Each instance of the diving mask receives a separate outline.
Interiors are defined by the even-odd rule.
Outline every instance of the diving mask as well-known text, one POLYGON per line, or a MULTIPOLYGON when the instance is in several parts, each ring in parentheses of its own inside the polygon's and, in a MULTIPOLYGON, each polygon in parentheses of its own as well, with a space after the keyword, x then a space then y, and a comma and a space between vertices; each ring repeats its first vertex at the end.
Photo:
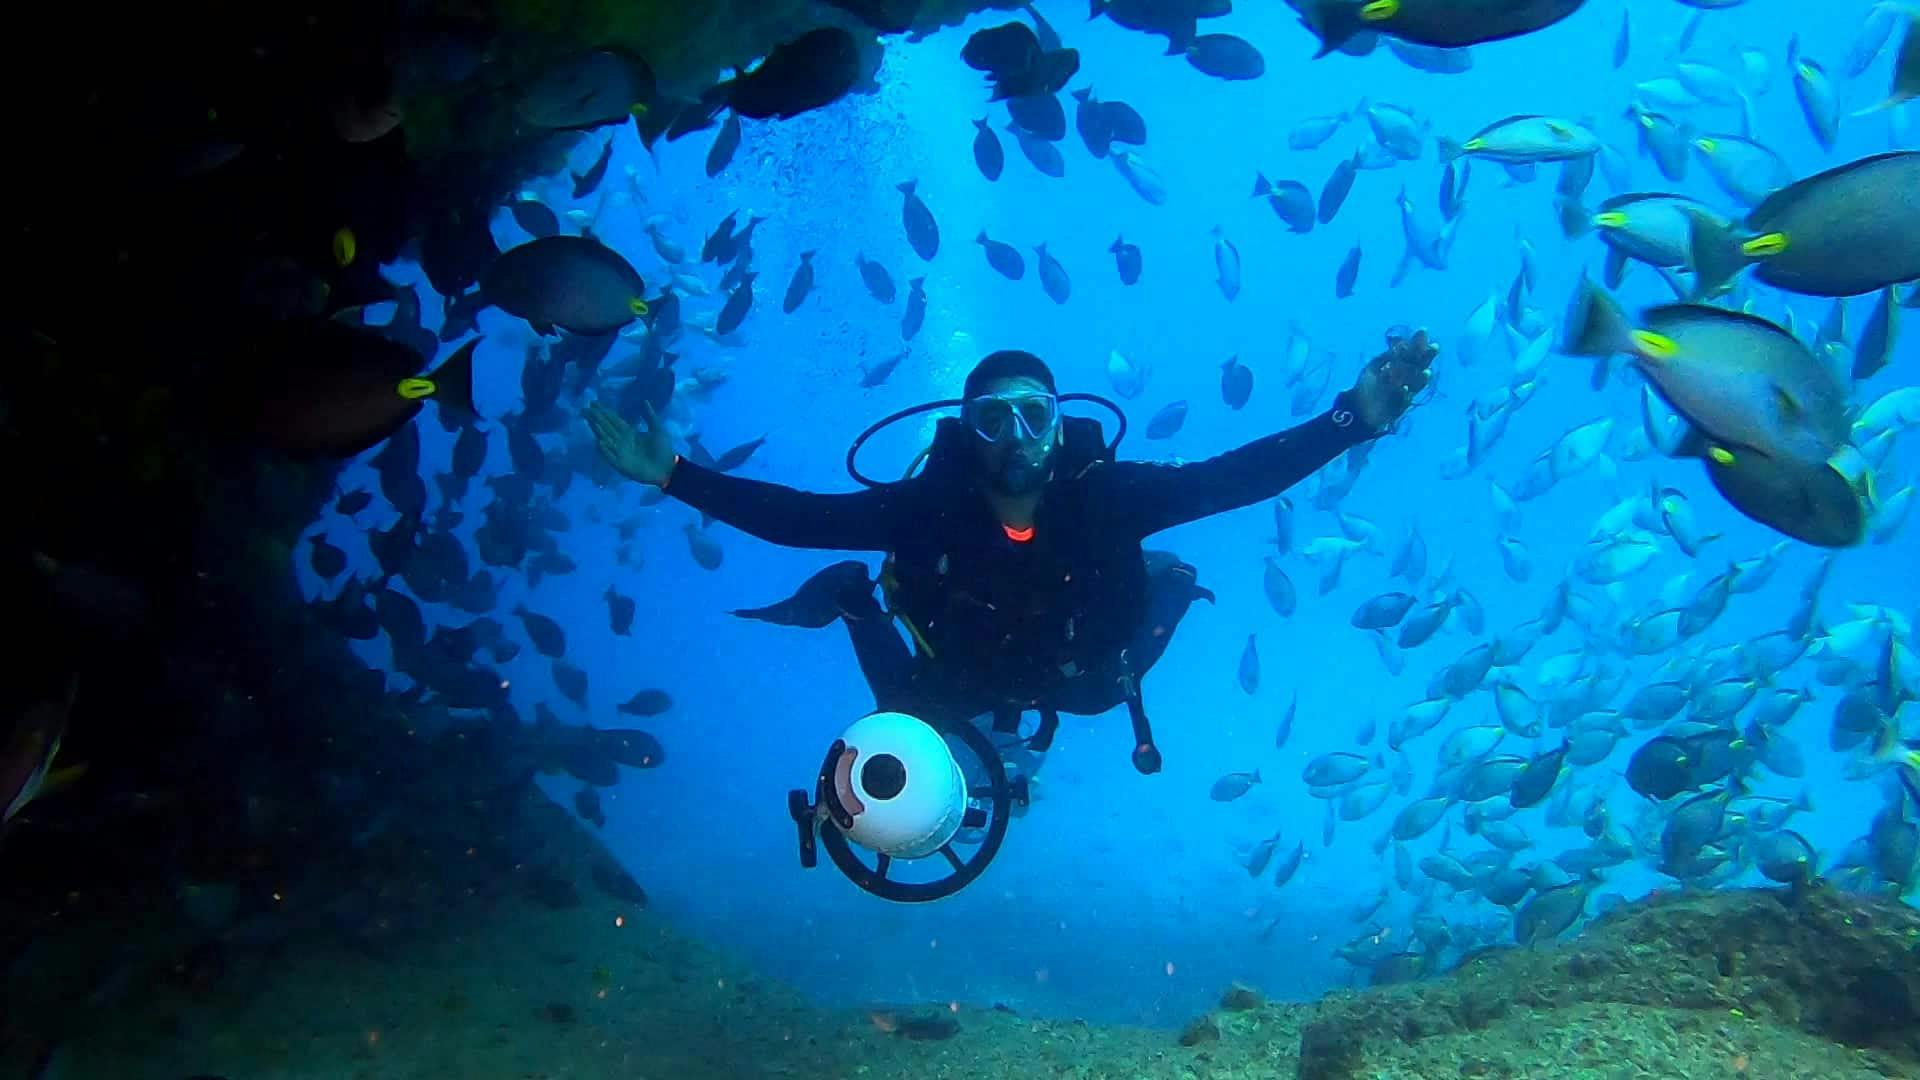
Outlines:
POLYGON ((1058 397, 1050 393, 1024 391, 1012 393, 980 395, 965 402, 963 414, 968 424, 979 437, 988 442, 997 444, 1016 439, 1039 441, 1052 435, 1059 421, 1058 397))

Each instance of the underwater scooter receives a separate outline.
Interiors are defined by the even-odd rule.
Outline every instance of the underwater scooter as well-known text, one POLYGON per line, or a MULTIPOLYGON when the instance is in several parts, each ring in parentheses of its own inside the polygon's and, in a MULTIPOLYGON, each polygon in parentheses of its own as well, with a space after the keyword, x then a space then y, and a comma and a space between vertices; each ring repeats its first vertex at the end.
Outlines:
MULTIPOLYGON (((905 713, 880 711, 856 720, 833 742, 819 768, 812 790, 790 789, 788 811, 796 826, 802 867, 817 866, 819 846, 854 884, 881 898, 902 903, 928 902, 952 895, 979 877, 1000 850, 1013 814, 1030 803, 1029 776, 1009 777, 1000 746, 973 720, 940 729, 905 713), (896 863, 937 858, 945 861, 946 873, 927 882, 891 878, 896 863), (876 854, 872 865, 853 850, 856 844, 876 854)), ((993 714, 992 732, 1016 737, 1015 744, 1037 754, 1048 750, 1058 726, 1057 712, 1042 708, 1038 728, 1030 737, 1018 738, 1019 712, 1005 708, 993 714)), ((880 430, 908 416, 964 404, 952 398, 902 409, 872 424, 850 445, 845 462, 850 476, 868 488, 883 485, 859 472, 854 459, 865 442, 880 430)), ((1119 430, 1106 449, 1112 455, 1126 431, 1126 419, 1116 404, 1096 394, 1060 394, 1061 402, 1079 400, 1101 404, 1119 417, 1119 430)), ((1151 738, 1136 715, 1135 733, 1149 750, 1151 738)), ((906 470, 909 478, 928 456, 923 451, 906 470)))
POLYGON ((852 723, 830 747, 817 775, 812 803, 803 788, 789 791, 789 811, 798 829, 801 865, 809 869, 818 864, 816 836, 836 866, 856 885, 884 899, 905 903, 927 902, 950 896, 976 879, 1000 851, 1014 807, 1028 804, 1027 777, 1009 778, 997 747, 970 721, 942 733, 917 718, 898 712, 876 712, 852 723), (937 855, 946 861, 948 873, 931 881, 913 882, 889 878, 895 860, 923 860, 937 855), (971 783, 953 748, 956 744, 971 756, 983 781, 971 783), (872 866, 852 850, 855 843, 876 853, 872 866))

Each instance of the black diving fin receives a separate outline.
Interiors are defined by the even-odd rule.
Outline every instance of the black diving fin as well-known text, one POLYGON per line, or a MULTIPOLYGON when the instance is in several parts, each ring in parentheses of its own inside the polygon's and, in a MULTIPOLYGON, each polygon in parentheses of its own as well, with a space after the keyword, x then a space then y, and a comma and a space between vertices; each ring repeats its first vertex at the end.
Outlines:
POLYGON ((826 627, 841 617, 849 605, 858 605, 863 595, 867 605, 874 605, 871 594, 873 583, 866 566, 861 562, 849 560, 831 565, 808 578, 791 597, 768 606, 732 611, 733 615, 783 625, 817 629, 826 627))

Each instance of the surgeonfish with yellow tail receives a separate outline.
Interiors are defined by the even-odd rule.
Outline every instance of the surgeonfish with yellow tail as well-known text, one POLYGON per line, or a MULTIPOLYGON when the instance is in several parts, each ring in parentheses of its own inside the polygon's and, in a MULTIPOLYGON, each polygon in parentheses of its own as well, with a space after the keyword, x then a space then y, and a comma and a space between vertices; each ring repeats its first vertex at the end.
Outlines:
POLYGON ((1592 224, 1597 234, 1610 250, 1609 279, 1614 276, 1611 270, 1615 258, 1636 260, 1655 267, 1678 269, 1691 264, 1691 213, 1714 216, 1706 206, 1687 196, 1667 193, 1630 193, 1612 197, 1600 204, 1592 218, 1592 224))
POLYGON ((1635 329, 1616 300, 1583 277, 1567 317, 1564 351, 1571 355, 1595 357, 1628 353, 1674 409, 1719 445, 1750 448, 1771 457, 1810 466, 1823 464, 1847 442, 1846 390, 1832 370, 1783 328, 1755 316, 1697 305, 1671 304, 1647 309, 1635 329))
POLYGON ((1457 48, 1516 37, 1546 28, 1570 16, 1584 5, 1585 0, 1294 0, 1303 24, 1322 41, 1317 57, 1339 50, 1357 35, 1369 32, 1383 33, 1413 43, 1444 48, 1457 48))
POLYGON ((1864 158, 1794 182, 1773 193, 1753 209, 1738 230, 1695 216, 1692 246, 1697 277, 1696 296, 1714 295, 1750 264, 1756 278, 1777 288, 1808 295, 1835 297, 1868 293, 1920 278, 1920 151, 1897 151, 1864 158))
POLYGON ((1636 136, 1641 155, 1652 157, 1661 173, 1667 180, 1678 183, 1686 178, 1690 161, 1691 131, 1688 125, 1662 112, 1650 109, 1635 101, 1628 110, 1636 122, 1636 136))
POLYGON ((555 327, 577 334, 598 336, 618 331, 648 311, 641 275, 618 252, 591 238, 557 234, 521 244, 502 253, 480 276, 480 286, 487 301, 526 321, 538 332, 550 335, 555 327))
POLYGON ((1798 34, 1789 38, 1788 62, 1797 98, 1811 133, 1823 150, 1831 151, 1837 136, 1839 121, 1838 94, 1824 68, 1816 61, 1800 54, 1798 34))
POLYGON ((585 130, 608 124, 624 122, 631 116, 643 114, 657 92, 653 73, 643 58, 614 50, 600 49, 564 58, 542 69, 517 90, 513 103, 514 117, 529 127, 545 130, 585 130))
POLYGON ((234 364, 217 386, 218 406, 262 442, 295 454, 348 458, 385 441, 418 415, 428 397, 463 420, 472 418, 472 358, 481 338, 470 339, 436 369, 422 376, 423 357, 412 349, 383 337, 376 329, 350 326, 331 319, 283 321, 256 335, 241 335, 234 348, 234 364))
POLYGON ((1461 144, 1441 139, 1440 155, 1443 162, 1451 162, 1463 156, 1479 156, 1510 166, 1590 158, 1601 149, 1600 139, 1590 130, 1581 124, 1555 117, 1517 114, 1492 123, 1461 144))
POLYGON ((1678 456, 1700 456, 1716 490, 1741 514, 1804 543, 1827 548, 1853 547, 1863 539, 1871 515, 1872 479, 1859 452, 1846 446, 1828 463, 1808 465, 1771 458, 1757 451, 1714 446, 1696 430, 1682 443, 1678 456))
POLYGON ((1777 191, 1793 182, 1793 171, 1779 154, 1755 140, 1732 134, 1719 133, 1702 135, 1693 139, 1692 146, 1705 164, 1710 175, 1727 195, 1744 207, 1756 206, 1777 191))

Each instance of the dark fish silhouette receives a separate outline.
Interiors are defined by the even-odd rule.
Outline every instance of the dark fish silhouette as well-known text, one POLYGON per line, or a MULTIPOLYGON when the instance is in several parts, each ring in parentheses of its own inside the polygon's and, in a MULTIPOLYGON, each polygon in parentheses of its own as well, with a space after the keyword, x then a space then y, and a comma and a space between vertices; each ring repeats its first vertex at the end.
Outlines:
POLYGON ((919 277, 909 280, 910 289, 902 322, 902 340, 911 340, 923 326, 927 307, 927 300, 924 290, 925 277, 919 277))
POLYGON ((1396 0, 1390 5, 1363 4, 1354 0, 1305 0, 1300 21, 1322 41, 1319 57, 1340 49, 1364 33, 1378 32, 1419 44, 1445 48, 1457 48, 1520 36, 1557 23, 1581 8, 1586 0, 1396 0))
POLYGON ((977 131, 973 146, 973 152, 976 165, 984 177, 990 181, 997 181, 1004 170, 1004 150, 985 117, 974 121, 977 131))
POLYGON ((636 606, 633 598, 622 595, 610 584, 605 592, 604 597, 608 605, 611 629, 614 634, 624 636, 629 635, 635 616, 636 606))
POLYGON ((923 260, 933 260, 939 248, 939 231, 937 223, 930 210, 915 192, 916 182, 911 180, 900 184, 898 188, 903 194, 903 223, 910 245, 923 260))
POLYGON ((1070 280, 1065 269, 1046 249, 1046 245, 1043 243, 1035 247, 1039 275, 1044 291, 1056 304, 1065 304, 1070 297, 1071 289, 1070 280))
POLYGON ((291 453, 349 457, 382 443, 406 426, 421 410, 427 397, 463 417, 472 416, 472 359, 480 338, 469 341, 432 372, 420 373, 423 356, 368 329, 351 327, 329 319, 280 322, 258 335, 236 334, 230 376, 220 382, 216 409, 234 416, 262 441, 291 453))
POLYGON ((656 88, 653 73, 642 58, 610 50, 597 50, 570 57, 545 68, 520 91, 513 105, 516 116, 528 126, 553 130, 584 129, 625 121, 639 106, 648 105, 655 98, 656 88))
POLYGON ((1187 401, 1180 400, 1163 407, 1148 421, 1145 434, 1147 439, 1156 440, 1168 438, 1179 431, 1184 424, 1188 411, 1187 401))
POLYGON ((738 113, 729 115, 723 122, 709 150, 705 163, 706 175, 710 178, 716 177, 731 161, 741 142, 742 132, 738 113))
POLYGON ((538 200, 516 198, 508 203, 508 209, 517 224, 536 239, 559 234, 561 230, 559 219, 553 210, 538 200))
POLYGON ((673 700, 667 692, 657 689, 644 689, 637 692, 626 702, 617 707, 619 712, 642 717, 651 717, 663 714, 673 708, 673 700))
POLYGON ((311 538, 310 564, 315 573, 327 581, 337 576, 345 569, 347 562, 346 552, 327 541, 323 535, 315 534, 311 538))
POLYGON ((481 276, 482 290, 489 302, 527 321, 537 332, 549 335, 556 326, 580 334, 598 335, 621 329, 647 311, 642 278, 623 256, 592 238, 558 235, 530 241, 501 254, 481 276))
POLYGON ((1337 271, 1335 284, 1337 297, 1343 299, 1352 295, 1361 261, 1362 249, 1357 245, 1350 251, 1337 271))
POLYGON ((897 293, 896 286, 889 272, 883 265, 865 258, 863 253, 856 253, 856 264, 867 291, 878 301, 884 304, 890 304, 896 299, 897 293))
POLYGON ((1064 138, 1066 131, 1066 119, 1063 107, 1055 95, 1048 93, 1006 99, 1006 103, 1011 120, 1021 128, 1037 137, 1051 141, 1057 141, 1064 138))
MULTIPOLYGON (((609 165, 613 150, 613 139, 608 138, 595 161, 584 174, 576 174, 573 178, 572 193, 574 199, 582 199, 596 191, 604 178, 609 165)), ((554 234, 548 233, 535 236, 554 234)))
POLYGON ((1142 258, 1140 250, 1137 246, 1125 242, 1123 237, 1118 237, 1109 250, 1115 256, 1118 275, 1123 285, 1134 285, 1138 280, 1142 270, 1142 258))
POLYGON ((1195 68, 1203 73, 1223 80, 1236 81, 1254 79, 1265 73, 1264 58, 1253 45, 1241 38, 1227 34, 1198 35, 1185 49, 1185 56, 1195 68))
POLYGON ((1221 386, 1223 402, 1231 409, 1237 411, 1247 404, 1253 389, 1253 374, 1251 369, 1240 363, 1236 356, 1232 356, 1222 365, 1221 386))
POLYGON ((992 268, 1010 280, 1020 280, 1024 274, 1025 265, 1023 257, 1010 245, 990 239, 983 230, 976 236, 976 242, 983 246, 987 260, 992 268))
POLYGON ((701 96, 704 103, 723 103, 739 114, 758 119, 775 118, 784 119, 830 104, 846 94, 858 78, 860 65, 857 44, 850 32, 838 27, 821 27, 775 47, 753 71, 723 82, 701 96))
POLYGON ((816 253, 812 250, 800 252, 800 263, 791 278, 783 302, 783 313, 791 314, 802 304, 812 288, 814 280, 814 272, 811 260, 816 253))
POLYGON ((531 611, 522 605, 516 608, 514 613, 519 616, 536 650, 547 657, 556 658, 564 656, 566 649, 566 639, 564 631, 555 620, 531 611))

